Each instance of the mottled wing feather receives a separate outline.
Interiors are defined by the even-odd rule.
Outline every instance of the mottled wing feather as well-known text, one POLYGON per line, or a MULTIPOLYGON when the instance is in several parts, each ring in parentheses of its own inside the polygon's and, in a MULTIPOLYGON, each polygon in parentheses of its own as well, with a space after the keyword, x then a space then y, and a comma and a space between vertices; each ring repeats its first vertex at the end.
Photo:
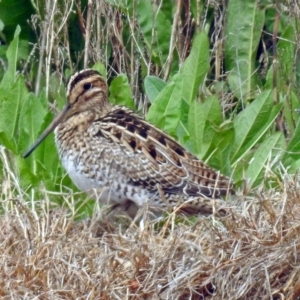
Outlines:
POLYGON ((218 172, 208 167, 194 156, 186 151, 182 146, 163 132, 148 123, 131 111, 123 107, 115 106, 111 112, 103 118, 94 121, 94 136, 102 136, 113 143, 118 145, 120 151, 119 155, 123 157, 126 153, 126 160, 119 170, 128 176, 134 184, 144 186, 150 189, 156 190, 158 184, 164 193, 184 193, 191 196, 202 195, 210 197, 217 197, 228 193, 232 193, 232 185, 229 179, 218 172))

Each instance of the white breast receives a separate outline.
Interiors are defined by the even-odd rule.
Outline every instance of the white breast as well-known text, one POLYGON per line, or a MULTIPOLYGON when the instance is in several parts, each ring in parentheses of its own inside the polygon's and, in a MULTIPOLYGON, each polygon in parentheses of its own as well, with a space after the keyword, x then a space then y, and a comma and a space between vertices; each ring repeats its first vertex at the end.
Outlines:
POLYGON ((83 174, 79 172, 76 168, 73 160, 72 157, 68 156, 69 157, 62 157, 62 162, 63 166, 67 172, 73 182, 77 187, 80 190, 84 191, 88 191, 94 188, 97 188, 94 181, 87 177, 83 174))
POLYGON ((124 181, 120 180, 120 176, 118 181, 112 181, 106 178, 104 174, 102 174, 102 180, 97 179, 97 180, 92 179, 80 172, 80 166, 76 167, 72 155, 62 157, 62 163, 64 167, 71 179, 78 189, 90 193, 94 193, 100 202, 106 204, 113 204, 118 203, 122 204, 128 200, 135 202, 138 206, 142 205, 151 198, 152 194, 148 191, 144 189, 137 187, 129 185, 125 182, 125 176, 124 181))

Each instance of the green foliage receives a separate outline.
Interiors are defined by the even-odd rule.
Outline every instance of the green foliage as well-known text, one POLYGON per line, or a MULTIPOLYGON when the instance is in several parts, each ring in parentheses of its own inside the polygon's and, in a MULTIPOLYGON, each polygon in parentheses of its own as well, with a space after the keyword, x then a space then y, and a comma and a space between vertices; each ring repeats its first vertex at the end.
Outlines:
POLYGON ((233 165, 242 159, 244 155, 254 147, 268 130, 273 123, 283 105, 279 104, 274 106, 272 102, 273 101, 271 91, 265 91, 254 100, 247 108, 237 115, 234 121, 235 133, 235 140, 232 149, 233 154, 231 161, 233 165))
POLYGON ((109 99, 112 104, 115 104, 124 105, 132 109, 134 109, 134 102, 131 95, 131 92, 128 80, 126 75, 125 74, 121 74, 115 78, 111 83, 109 89, 110 94, 109 99))
MULTIPOLYGON (((7 42, 11 42, 14 37, 16 26, 17 25, 22 27, 21 39, 28 39, 30 32, 30 28, 27 23, 27 20, 34 14, 34 10, 32 5, 31 5, 30 1, 24 0, 13 0, 15 1, 7 0, 2 0, 0 4, 0 19, 3 23, 5 25, 4 29, 4 33, 1 37, 7 42)), ((17 54, 20 55, 20 53, 17 54)))
POLYGON ((145 90, 149 100, 152 104, 155 99, 156 99, 158 95, 167 84, 167 83, 158 77, 154 76, 146 76, 145 79, 145 90))
MULTIPOLYGON (((189 56, 182 66, 180 70, 160 92, 152 104, 147 115, 147 120, 161 128, 173 136, 176 136, 177 128, 179 124, 182 120, 184 127, 186 124, 187 108, 195 98, 198 92, 199 86, 203 81, 209 69, 208 59, 209 55, 209 45, 207 37, 204 33, 200 33, 195 37, 191 51, 189 56)), ((151 83, 148 79, 145 83, 146 91, 152 89, 151 83)), ((156 81, 156 87, 161 88, 163 84, 158 85, 156 81)), ((151 93, 150 100, 153 96, 151 93)))
POLYGON ((1 70, 6 70, 0 78, 0 144, 13 153, 12 163, 20 178, 23 187, 38 186, 42 180, 48 189, 59 190, 62 183, 70 187, 70 181, 61 167, 52 137, 47 138, 28 159, 24 160, 20 155, 37 137, 53 118, 48 108, 48 102, 54 99, 60 110, 65 103, 65 89, 62 84, 74 70, 89 66, 97 69, 110 82, 109 95, 111 103, 124 105, 132 109, 145 94, 150 104, 146 119, 175 138, 186 148, 211 166, 232 177, 237 185, 246 180, 250 189, 263 183, 267 186, 274 186, 274 176, 279 176, 277 170, 282 166, 293 174, 300 166, 300 154, 299 91, 300 65, 298 56, 299 48, 297 41, 300 25, 296 15, 280 8, 268 5, 268 1, 245 1, 231 0, 217 7, 204 1, 181 6, 179 10, 168 1, 163 1, 159 6, 152 1, 107 1, 99 9, 100 15, 92 11, 90 47, 85 47, 87 17, 85 13, 87 1, 79 1, 80 6, 73 15, 68 13, 75 10, 69 2, 58 1, 55 8, 62 14, 55 14, 52 22, 45 1, 31 1, 21 0, 16 2, 2 1, 0 5, 0 38, 4 43, 0 43, 1 70), (38 17, 35 26, 27 22, 34 10, 38 17), (47 49, 38 53, 30 43, 41 49, 46 45, 47 49), (84 66, 84 54, 88 54, 89 65, 84 66), (18 3, 20 7, 19 14, 14 9, 18 3), (43 46, 42 37, 47 38, 43 46), (9 9, 12 15, 10 20, 9 9), (35 89, 38 84, 41 88, 35 89))
POLYGON ((264 24, 265 11, 262 7, 259 1, 247 0, 243 1, 235 0, 230 0, 228 6, 228 16, 225 31, 225 59, 226 69, 231 71, 228 77, 228 82, 232 90, 237 98, 244 102, 248 99, 251 98, 254 86, 258 84, 258 76, 255 70, 257 68, 255 59, 259 42, 264 24))
POLYGON ((248 188, 252 188, 258 185, 262 182, 264 175, 265 168, 274 168, 274 162, 277 163, 277 159, 279 159, 281 155, 281 150, 284 146, 284 137, 281 132, 277 132, 266 138, 252 155, 250 160, 249 165, 245 173, 245 178, 249 179, 248 184, 248 188))
POLYGON ((195 98, 197 93, 192 96, 185 96, 192 94, 191 83, 196 82, 198 87, 205 77, 205 72, 201 73, 197 69, 198 65, 205 66, 200 60, 208 55, 208 47, 199 46, 205 39, 205 35, 200 34, 195 39, 191 53, 179 72, 169 83, 164 85, 158 79, 146 77, 145 82, 145 89, 153 103, 147 117, 153 123, 179 138, 174 132, 174 128, 178 127, 183 120, 182 115, 182 110, 173 108, 170 103, 176 102, 178 109, 181 104, 180 97, 188 99, 187 106, 188 116, 186 126, 189 138, 187 142, 183 144, 200 158, 205 160, 212 166, 229 175, 233 173, 233 177, 237 183, 246 175, 249 180, 249 187, 257 186, 264 178, 263 171, 268 160, 274 160, 280 153, 274 149, 282 149, 284 145, 283 133, 273 133, 271 128, 284 103, 273 105, 272 91, 267 90, 258 95, 256 99, 240 113, 232 116, 232 120, 223 120, 222 109, 218 98, 215 96, 207 97, 203 103, 199 103, 195 98), (187 84, 183 84, 181 79, 188 77, 187 84), (153 101, 153 95, 157 94, 157 98, 153 101))
POLYGON ((151 55, 153 60, 158 63, 162 65, 166 61, 169 50, 169 41, 171 33, 171 24, 170 19, 168 19, 163 11, 158 9, 156 5, 150 1, 145 1, 126 0, 124 3, 128 10, 127 11, 130 15, 137 11, 136 18, 144 37, 144 41, 149 49, 151 49, 151 55))
POLYGON ((28 91, 22 76, 17 75, 16 68, 16 60, 18 56, 19 28, 17 28, 14 39, 7 51, 7 56, 9 64, 8 69, 0 84, 0 92, 1 96, 0 103, 0 115, 2 116, 0 120, 0 143, 16 155, 16 160, 13 162, 16 166, 22 179, 21 183, 24 188, 32 185, 36 185, 43 179, 46 185, 52 188, 59 183, 63 175, 57 156, 53 139, 48 139, 33 154, 26 163, 19 155, 28 147, 28 143, 32 143, 52 117, 48 111, 44 92, 38 98, 28 91))

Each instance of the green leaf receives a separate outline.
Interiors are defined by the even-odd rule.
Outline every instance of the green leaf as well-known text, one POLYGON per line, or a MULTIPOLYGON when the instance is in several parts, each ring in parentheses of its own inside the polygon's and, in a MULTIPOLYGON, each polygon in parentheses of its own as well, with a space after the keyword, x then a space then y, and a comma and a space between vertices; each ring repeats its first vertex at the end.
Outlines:
MULTIPOLYGON (((49 123, 53 120, 53 114, 48 111, 45 92, 44 89, 38 98, 30 92, 29 96, 24 100, 24 104, 20 113, 20 137, 18 143, 23 155, 27 148, 31 145, 44 130, 49 123)), ((32 186, 36 184, 40 181, 44 181, 48 188, 57 189, 55 185, 60 183, 62 177, 65 172, 62 170, 54 140, 53 134, 50 134, 25 161, 27 166, 33 175, 36 176, 40 180, 32 182, 32 186)), ((24 173, 26 169, 23 165, 24 173)), ((29 178, 32 175, 28 174, 29 178)))
POLYGON ((173 79, 159 94, 151 106, 146 117, 149 122, 157 126, 171 135, 176 137, 176 129, 178 125, 181 118, 182 84, 182 78, 178 73, 173 79))
POLYGON ((22 30, 21 39, 28 40, 30 31, 32 32, 31 26, 28 21, 35 12, 34 11, 30 1, 26 0, 13 0, 15 1, 7 0, 0 0, 0 19, 5 24, 3 32, 6 38, 6 43, 9 43, 13 39, 17 24, 22 30))
POLYGON ((286 19, 284 17, 280 19, 283 31, 280 36, 281 37, 278 41, 277 46, 277 53, 280 70, 277 75, 278 77, 277 84, 281 83, 282 79, 285 79, 287 86, 293 80, 291 76, 295 76, 294 68, 295 66, 295 59, 294 54, 296 50, 296 44, 291 41, 294 41, 297 30, 295 27, 295 20, 290 18, 286 19))
POLYGON ((234 129, 233 122, 229 121, 226 121, 219 126, 211 126, 211 135, 208 148, 206 154, 203 158, 209 165, 219 170, 224 174, 231 175, 231 171, 230 158, 231 149, 234 139, 234 129))
POLYGON ((4 131, 8 137, 17 141, 19 138, 19 115, 25 100, 28 94, 23 77, 19 77, 15 83, 8 89, 4 90, 4 89, 1 85, 0 90, 0 116, 1 114, 0 123, 0 131, 4 131))
POLYGON ((101 62, 99 62, 101 61, 97 62, 93 65, 92 69, 93 69, 99 72, 101 75, 102 76, 105 78, 106 78, 107 74, 105 65, 101 62))
MULTIPOLYGON (((298 160, 299 160, 300 146, 300 120, 298 120, 297 126, 293 135, 283 155, 282 160, 283 165, 287 168, 290 168, 291 165, 298 160)), ((295 171, 294 169, 292 172, 295 171)))
POLYGON ((261 33, 264 25, 265 10, 258 0, 246 0, 242 1, 238 0, 231 0, 228 5, 227 14, 227 21, 225 29, 225 64, 226 70, 230 72, 228 77, 228 81, 231 89, 237 98, 243 100, 245 105, 245 100, 251 98, 253 91, 258 83, 258 77, 256 71, 256 55, 259 42, 261 37, 261 33))
POLYGON ((124 74, 120 74, 112 81, 110 86, 109 88, 110 94, 109 99, 112 104, 119 105, 124 105, 130 109, 134 109, 135 107, 134 102, 132 98, 130 87, 127 76, 124 74))
POLYGON ((146 95, 147 95, 150 102, 153 103, 154 101, 162 90, 167 84, 167 83, 158 77, 149 75, 145 77, 144 82, 145 89, 146 95))
POLYGON ((14 38, 14 39, 10 44, 6 53, 8 61, 8 69, 5 73, 1 82, 0 87, 8 88, 15 82, 16 78, 16 69, 18 56, 19 36, 21 30, 19 26, 18 25, 15 31, 14 38))
POLYGON ((248 183, 248 188, 250 189, 255 187, 261 184, 264 174, 264 170, 268 161, 272 164, 274 159, 276 159, 274 155, 278 155, 278 149, 282 148, 284 144, 284 137, 281 132, 277 132, 264 140, 263 142, 254 153, 249 163, 249 165, 246 171, 245 176, 248 183))
POLYGON ((193 153, 194 153, 193 151, 194 147, 191 146, 189 142, 190 138, 190 135, 188 130, 185 125, 184 125, 182 121, 179 121, 179 122, 176 133, 177 139, 181 145, 182 145, 189 151, 193 153))
MULTIPOLYGON (((19 119, 20 143, 20 149, 25 151, 27 147, 35 141, 38 136, 43 130, 45 127, 45 118, 48 113, 44 89, 38 98, 34 94, 30 93, 23 101, 23 106, 21 112, 20 110, 19 119)), ((31 156, 36 157, 37 151, 34 151, 31 156)))
POLYGON ((30 186, 37 186, 41 178, 40 178, 32 173, 32 171, 23 158, 18 155, 15 159, 16 159, 16 165, 18 169, 21 186, 25 189, 26 189, 30 186))
POLYGON ((156 98, 150 108, 147 116, 147 120, 154 124, 173 136, 176 136, 179 123, 181 120, 183 127, 186 127, 188 122, 188 116, 189 106, 195 98, 198 92, 199 86, 203 81, 206 75, 208 68, 208 41, 206 35, 203 33, 199 33, 196 37, 193 43, 190 55, 183 64, 181 69, 161 91, 156 98))
POLYGON ((273 123, 275 119, 282 107, 282 103, 274 106, 271 91, 265 91, 250 104, 247 108, 237 115, 234 119, 235 136, 235 140, 232 149, 231 163, 234 165, 257 143, 270 127, 273 123))
POLYGON ((286 125, 290 136, 293 136, 296 126, 297 122, 299 119, 299 115, 298 110, 299 106, 299 102, 298 98, 292 90, 289 95, 285 95, 283 99, 281 99, 282 104, 283 102, 284 109, 283 111, 286 125))
POLYGON ((189 104, 191 104, 192 100, 197 96, 200 84, 203 83, 205 77, 209 69, 209 42, 205 32, 201 32, 197 34, 193 42, 192 47, 190 54, 182 66, 180 72, 183 77, 183 90, 184 88, 183 99, 189 104))
POLYGON ((16 155, 17 153, 17 148, 15 140, 13 140, 7 137, 6 133, 2 131, 0 131, 0 145, 2 145, 9 150, 14 154, 16 155))
POLYGON ((203 158, 209 149, 214 138, 215 126, 219 126, 222 121, 222 117, 220 104, 218 98, 214 96, 210 96, 212 97, 207 98, 203 104, 201 104, 196 101, 191 102, 188 118, 188 130, 190 134, 190 141, 193 147, 193 153, 197 154, 199 157, 203 158))
POLYGON ((155 3, 150 1, 145 1, 127 0, 123 2, 124 6, 128 8, 128 13, 136 18, 144 37, 144 41, 148 48, 151 52, 152 58, 155 62, 161 65, 166 61, 169 54, 169 44, 171 33, 171 28, 172 26, 170 21, 159 7, 155 3))

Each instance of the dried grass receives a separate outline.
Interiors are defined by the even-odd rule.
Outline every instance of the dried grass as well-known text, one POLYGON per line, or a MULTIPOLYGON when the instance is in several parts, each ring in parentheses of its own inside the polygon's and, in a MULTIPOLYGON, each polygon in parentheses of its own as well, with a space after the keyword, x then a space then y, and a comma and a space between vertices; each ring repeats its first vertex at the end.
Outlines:
MULTIPOLYGON (((300 299, 300 269, 299 265, 300 237, 300 202, 299 187, 296 180, 287 179, 282 192, 271 192, 229 202, 232 213, 223 219, 199 217, 196 222, 171 215, 162 222, 151 221, 144 223, 144 230, 134 224, 128 226, 112 220, 108 221, 104 215, 75 223, 73 214, 68 210, 56 207, 49 201, 49 193, 45 191, 41 201, 25 202, 26 195, 17 185, 17 178, 7 168, 1 186, 4 212, 0 218, 0 295, 1 299, 300 299)), ((70 203, 70 195, 61 195, 70 203)))

